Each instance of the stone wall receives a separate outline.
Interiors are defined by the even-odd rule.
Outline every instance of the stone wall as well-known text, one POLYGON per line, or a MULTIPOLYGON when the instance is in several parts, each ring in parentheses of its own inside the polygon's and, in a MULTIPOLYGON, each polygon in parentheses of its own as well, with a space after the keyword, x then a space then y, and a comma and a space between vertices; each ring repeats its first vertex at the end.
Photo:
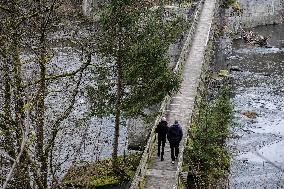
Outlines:
POLYGON ((249 28, 261 25, 274 24, 278 24, 282 22, 283 22, 284 0, 237 0, 240 5, 241 5, 242 11, 241 13, 237 13, 232 11, 232 9, 227 12, 229 21, 231 28, 235 31, 240 27, 238 26, 242 26, 242 28, 249 28))
MULTIPOLYGON (((141 117, 137 117, 139 118, 132 118, 127 120, 127 125, 128 145, 128 149, 135 150, 143 150, 144 146, 145 146, 150 133, 153 125, 153 121, 149 123, 148 123, 141 117)), ((151 107, 151 108, 144 111, 144 114, 149 115, 150 115, 154 112, 160 111, 159 110, 159 105, 151 107)))

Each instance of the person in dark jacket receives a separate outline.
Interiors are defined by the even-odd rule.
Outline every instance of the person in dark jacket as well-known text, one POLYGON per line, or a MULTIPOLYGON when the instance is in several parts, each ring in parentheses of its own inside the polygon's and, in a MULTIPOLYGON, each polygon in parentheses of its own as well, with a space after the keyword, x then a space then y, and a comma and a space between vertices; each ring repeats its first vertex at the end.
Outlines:
POLYGON ((165 117, 162 117, 161 121, 160 121, 155 130, 155 131, 158 135, 158 151, 157 155, 159 156, 161 155, 161 160, 162 162, 164 159, 164 149, 166 141, 166 136, 168 131, 168 127, 167 124, 168 124, 165 117), (161 148, 161 154, 160 153, 160 146, 161 148))
POLYGON ((182 139, 183 135, 183 133, 182 129, 177 120, 176 119, 174 123, 168 130, 167 137, 170 144, 171 152, 171 153, 172 164, 174 164, 175 159, 178 157, 179 151, 179 144, 182 139))

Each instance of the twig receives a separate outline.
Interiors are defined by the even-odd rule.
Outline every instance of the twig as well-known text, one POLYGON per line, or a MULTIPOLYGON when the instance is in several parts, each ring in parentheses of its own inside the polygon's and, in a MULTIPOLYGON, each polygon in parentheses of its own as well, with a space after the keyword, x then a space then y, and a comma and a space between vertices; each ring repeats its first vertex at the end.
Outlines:
MULTIPOLYGON (((46 81, 54 79, 56 79, 60 78, 73 76, 82 71, 83 71, 90 65, 91 61, 91 57, 88 57, 88 59, 81 67, 76 70, 72 72, 66 73, 55 75, 47 76, 45 79, 46 81)), ((42 80, 37 80, 37 81, 29 83, 23 86, 23 88, 37 84, 42 80)), ((91 56, 91 54, 88 55, 91 56)))
POLYGON ((10 160, 15 161, 15 159, 10 156, 4 151, 0 150, 0 156, 1 154, 4 158, 5 157, 10 160))
MULTIPOLYGON (((87 66, 85 68, 81 70, 78 81, 76 85, 76 87, 73 93, 72 98, 70 104, 67 108, 57 119, 53 124, 52 127, 51 125, 52 131, 51 138, 48 139, 47 147, 46 147, 44 151, 45 151, 45 155, 47 156, 47 155, 52 147, 53 147, 55 139, 57 135, 59 129, 58 128, 61 122, 67 117, 68 117, 72 110, 76 101, 76 97, 79 91, 79 86, 80 86, 83 75, 83 72, 84 70, 87 66)), ((86 62, 91 62, 91 55, 88 56, 88 61, 86 62)))
POLYGON ((1 9, 9 13, 13 13, 12 12, 9 8, 5 7, 2 5, 0 5, 0 9, 1 9))

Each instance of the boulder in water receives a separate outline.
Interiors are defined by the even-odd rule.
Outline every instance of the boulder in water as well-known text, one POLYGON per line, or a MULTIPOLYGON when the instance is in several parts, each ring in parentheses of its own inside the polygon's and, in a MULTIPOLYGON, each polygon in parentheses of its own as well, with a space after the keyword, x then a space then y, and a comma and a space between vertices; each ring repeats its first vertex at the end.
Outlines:
POLYGON ((235 71, 239 71, 237 72, 242 71, 238 66, 231 66, 230 70, 229 68, 230 72, 235 71))
POLYGON ((268 38, 267 36, 263 36, 259 34, 255 33, 251 31, 247 31, 249 32, 245 32, 243 36, 243 40, 244 38, 245 42, 250 43, 254 45, 259 45, 261 47, 265 47, 267 46, 267 42, 268 38))

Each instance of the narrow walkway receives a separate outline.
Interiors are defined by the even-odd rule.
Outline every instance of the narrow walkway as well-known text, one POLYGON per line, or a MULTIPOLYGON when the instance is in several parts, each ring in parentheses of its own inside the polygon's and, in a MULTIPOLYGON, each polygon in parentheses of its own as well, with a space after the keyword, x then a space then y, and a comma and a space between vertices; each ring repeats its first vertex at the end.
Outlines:
MULTIPOLYGON (((167 112, 167 120, 170 126, 175 121, 173 120, 178 119, 183 128, 184 134, 185 137, 187 134, 187 128, 193 107, 195 97, 197 92, 198 80, 201 73, 201 70, 206 44, 210 30, 213 17, 214 7, 215 9, 216 0, 206 0, 198 23, 192 46, 190 50, 188 59, 184 67, 183 80, 181 87, 180 92, 173 96, 169 109, 167 112)), ((165 159, 162 163, 156 155, 157 151, 154 151, 152 155, 150 166, 147 170, 146 176, 145 187, 147 189, 172 189, 175 182, 175 176, 177 169, 178 165, 176 161, 175 164, 171 165, 170 150, 169 144, 167 141, 165 148, 165 159)), ((183 139, 180 145, 183 145, 185 139, 183 139)))

